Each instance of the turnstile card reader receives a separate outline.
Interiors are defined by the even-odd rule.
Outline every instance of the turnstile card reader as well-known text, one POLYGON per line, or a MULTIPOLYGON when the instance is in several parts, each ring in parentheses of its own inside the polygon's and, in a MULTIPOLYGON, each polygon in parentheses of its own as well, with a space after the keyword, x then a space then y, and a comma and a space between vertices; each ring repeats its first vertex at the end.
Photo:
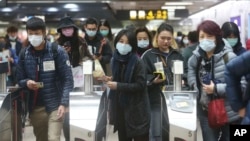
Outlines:
POLYGON ((169 129, 169 140, 172 141, 196 141, 197 122, 196 97, 196 91, 165 91, 164 94, 166 101, 168 113, 169 123, 170 124, 169 129))

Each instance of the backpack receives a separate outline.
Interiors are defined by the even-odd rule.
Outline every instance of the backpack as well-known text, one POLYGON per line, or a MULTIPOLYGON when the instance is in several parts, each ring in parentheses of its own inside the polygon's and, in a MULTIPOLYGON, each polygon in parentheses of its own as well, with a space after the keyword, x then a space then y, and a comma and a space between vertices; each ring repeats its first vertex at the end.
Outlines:
MULTIPOLYGON (((51 44, 51 45, 53 57, 55 59, 58 53, 57 51, 58 47, 58 43, 54 42, 52 43, 51 44)), ((25 53, 27 48, 24 48, 20 51, 20 55, 19 53, 20 60, 24 60, 25 58, 25 53)))

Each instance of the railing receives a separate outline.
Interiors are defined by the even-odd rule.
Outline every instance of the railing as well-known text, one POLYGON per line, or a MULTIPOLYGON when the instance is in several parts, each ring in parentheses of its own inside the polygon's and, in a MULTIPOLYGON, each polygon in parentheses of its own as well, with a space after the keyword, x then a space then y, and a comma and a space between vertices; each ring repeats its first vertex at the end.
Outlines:
POLYGON ((22 89, 17 89, 5 94, 0 94, 0 99, 2 102, 0 110, 0 141, 22 141, 22 118, 25 116, 23 116, 25 113, 23 111, 24 102, 21 93, 22 89))

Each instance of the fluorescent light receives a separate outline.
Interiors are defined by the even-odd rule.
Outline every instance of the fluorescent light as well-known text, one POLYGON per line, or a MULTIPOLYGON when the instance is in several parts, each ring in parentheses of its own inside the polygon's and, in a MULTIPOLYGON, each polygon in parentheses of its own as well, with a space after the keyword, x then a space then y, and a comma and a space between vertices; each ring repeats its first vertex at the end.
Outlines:
POLYGON ((165 2, 165 5, 193 5, 193 2, 165 2))
POLYGON ((7 7, 5 8, 4 8, 0 11, 5 12, 12 12, 13 10, 11 8, 7 7))
POLYGON ((58 10, 59 9, 55 7, 51 7, 46 10, 49 12, 57 12, 58 10))
POLYGON ((161 9, 186 9, 186 6, 162 6, 161 9))
POLYGON ((65 3, 64 8, 71 9, 71 8, 74 9, 78 8, 78 5, 77 4, 69 3, 71 4, 66 4, 65 3))

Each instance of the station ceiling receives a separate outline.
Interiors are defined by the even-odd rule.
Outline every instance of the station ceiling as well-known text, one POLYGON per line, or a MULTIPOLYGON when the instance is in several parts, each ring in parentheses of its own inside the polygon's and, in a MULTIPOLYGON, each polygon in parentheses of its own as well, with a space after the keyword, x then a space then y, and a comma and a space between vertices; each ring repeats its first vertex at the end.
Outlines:
MULTIPOLYGON (((177 7, 181 7, 177 3, 188 2, 193 4, 184 5, 186 9, 188 9, 190 15, 225 1, 226 0, 133 0, 135 1, 129 0, 75 0, 6 0, 6 5, 1 6, 0 9, 0 24, 9 22, 12 23, 21 23, 25 22, 25 17, 29 16, 40 15, 44 15, 45 19, 48 24, 55 24, 61 18, 65 16, 70 16, 77 21, 77 24, 81 25, 86 18, 90 17, 94 17, 97 19, 101 19, 105 18, 110 22, 112 27, 122 27, 126 24, 131 22, 138 25, 145 24, 149 21, 145 20, 117 20, 119 15, 117 15, 117 11, 122 10, 160 10, 165 4, 173 2, 177 2, 176 4, 171 6, 177 7), (75 4, 79 7, 71 8, 65 8, 65 4, 75 4)), ((168 19, 169 22, 174 24, 184 18, 176 19, 173 17, 172 19, 168 19)))

